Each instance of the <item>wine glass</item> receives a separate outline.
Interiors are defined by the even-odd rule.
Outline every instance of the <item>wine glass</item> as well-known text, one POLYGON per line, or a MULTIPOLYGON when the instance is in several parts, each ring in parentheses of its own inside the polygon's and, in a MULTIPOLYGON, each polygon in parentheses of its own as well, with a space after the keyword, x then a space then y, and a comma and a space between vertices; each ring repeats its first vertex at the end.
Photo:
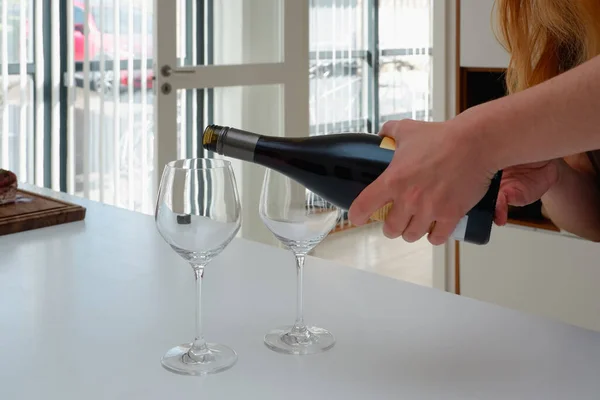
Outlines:
POLYGON ((335 343, 335 338, 330 332, 322 328, 306 325, 303 318, 303 272, 306 255, 323 240, 336 225, 341 215, 340 209, 330 204, 298 183, 276 171, 267 168, 264 178, 260 202, 260 215, 264 223, 277 239, 295 255, 297 271, 297 311, 296 320, 293 325, 271 330, 264 337, 265 344, 272 350, 282 353, 300 355, 320 353, 333 347, 335 343))
POLYGON ((155 215, 155 221, 159 232, 166 242, 185 260, 190 263, 195 277, 196 294, 195 337, 194 342, 174 347, 165 354, 161 361, 164 367, 173 372, 190 375, 203 375, 223 371, 234 365, 237 360, 236 351, 224 345, 206 342, 202 334, 201 305, 202 279, 206 265, 222 252, 235 236, 240 228, 241 222, 240 202, 232 167, 228 161, 213 159, 189 159, 170 162, 165 166, 160 184, 155 215))

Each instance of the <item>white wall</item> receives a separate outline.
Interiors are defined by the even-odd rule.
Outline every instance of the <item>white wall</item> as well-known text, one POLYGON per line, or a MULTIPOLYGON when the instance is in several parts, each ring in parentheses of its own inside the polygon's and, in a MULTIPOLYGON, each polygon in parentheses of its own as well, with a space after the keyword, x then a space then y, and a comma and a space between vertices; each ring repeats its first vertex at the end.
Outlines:
POLYGON ((464 67, 496 67, 503 68, 508 66, 509 59, 509 55, 497 40, 492 27, 496 19, 495 15, 494 0, 461 0, 460 19, 460 65, 464 67))

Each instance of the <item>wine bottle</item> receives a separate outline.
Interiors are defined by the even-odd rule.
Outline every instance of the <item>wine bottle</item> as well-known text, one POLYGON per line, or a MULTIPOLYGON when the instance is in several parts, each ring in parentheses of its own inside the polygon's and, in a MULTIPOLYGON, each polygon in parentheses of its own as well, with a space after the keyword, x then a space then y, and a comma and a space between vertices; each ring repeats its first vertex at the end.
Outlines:
MULTIPOLYGON (((291 138, 272 137, 225 126, 210 125, 205 128, 202 138, 202 145, 204 149, 229 157, 258 164, 275 170, 293 179, 341 209, 348 210, 355 198, 387 168, 394 154, 395 144, 393 139, 372 134, 360 133, 346 133, 311 137, 291 138)), ((477 244, 487 244, 490 237, 496 202, 500 185, 502 171, 498 171, 491 181, 488 191, 475 207, 460 221, 452 235, 457 240, 477 244)), ((371 219, 383 221, 392 206, 388 204, 374 214, 371 219)))

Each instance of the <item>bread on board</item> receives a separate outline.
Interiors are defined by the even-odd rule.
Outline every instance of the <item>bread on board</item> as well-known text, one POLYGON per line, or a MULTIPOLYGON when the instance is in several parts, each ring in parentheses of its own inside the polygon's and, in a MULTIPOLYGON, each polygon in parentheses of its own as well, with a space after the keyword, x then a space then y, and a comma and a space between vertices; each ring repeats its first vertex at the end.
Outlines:
POLYGON ((4 204, 13 203, 16 199, 17 189, 18 185, 17 180, 17 176, 13 172, 4 169, 0 169, 0 205, 4 204))

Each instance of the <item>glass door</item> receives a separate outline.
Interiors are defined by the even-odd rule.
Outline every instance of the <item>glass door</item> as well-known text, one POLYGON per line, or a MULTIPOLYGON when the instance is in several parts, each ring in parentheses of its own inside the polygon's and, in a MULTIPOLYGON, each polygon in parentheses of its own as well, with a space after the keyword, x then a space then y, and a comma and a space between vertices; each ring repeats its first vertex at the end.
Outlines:
MULTIPOLYGON (((309 136, 309 123, 308 28, 309 0, 223 0, 219 1, 199 0, 155 0, 155 67, 156 83, 155 123, 157 168, 153 178, 155 188, 166 163, 177 158, 209 156, 202 151, 198 138, 207 124, 215 123, 276 136, 309 136)), ((257 211, 264 171, 262 167, 233 161, 241 197, 244 221, 241 236, 264 242, 273 242, 272 235, 264 228, 257 211)))

